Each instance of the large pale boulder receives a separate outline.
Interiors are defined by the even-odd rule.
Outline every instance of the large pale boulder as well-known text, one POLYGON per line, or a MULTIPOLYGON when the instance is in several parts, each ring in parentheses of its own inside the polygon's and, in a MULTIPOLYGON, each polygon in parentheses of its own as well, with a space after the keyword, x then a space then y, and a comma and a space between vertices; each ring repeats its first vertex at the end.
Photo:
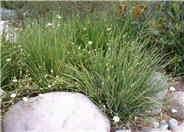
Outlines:
POLYGON ((100 109, 88 98, 82 94, 78 93, 62 92, 51 92, 53 93, 42 94, 44 95, 28 99, 28 102, 22 102, 24 101, 19 102, 10 108, 10 109, 6 114, 3 121, 4 132, 19 132, 28 131, 41 132, 56 131, 83 132, 87 132, 91 131, 96 132, 110 132, 110 123, 106 116, 102 113, 100 109))

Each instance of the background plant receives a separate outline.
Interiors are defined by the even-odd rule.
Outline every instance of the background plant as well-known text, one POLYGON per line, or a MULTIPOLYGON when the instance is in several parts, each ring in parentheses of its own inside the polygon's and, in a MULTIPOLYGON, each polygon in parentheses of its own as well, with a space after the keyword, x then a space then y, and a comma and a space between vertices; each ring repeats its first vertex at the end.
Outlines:
POLYGON ((160 37, 159 45, 163 46, 164 50, 164 52, 168 53, 170 52, 171 53, 169 57, 170 61, 170 65, 168 66, 168 70, 171 71, 175 71, 181 75, 183 75, 184 73, 184 62, 183 58, 184 52, 184 47, 183 45, 184 41, 183 37, 184 31, 184 18, 183 13, 184 9, 183 2, 166 2, 159 5, 158 4, 158 9, 162 11, 162 15, 160 17, 157 13, 156 15, 158 20, 157 21, 155 24, 157 24, 156 27, 155 31, 159 33, 155 35, 160 37))
MULTIPOLYGON (((149 33, 147 37, 150 39, 150 42, 153 42, 156 44, 155 46, 162 50, 161 54, 170 54, 165 58, 164 62, 168 62, 171 63, 167 66, 166 70, 168 73, 172 72, 174 76, 178 75, 182 76, 184 72, 183 69, 183 54, 184 56, 183 47, 183 23, 183 2, 154 2, 150 3, 142 2, 138 2, 130 3, 132 2, 127 3, 129 2, 120 5, 120 9, 118 13, 120 14, 120 20, 123 21, 132 21, 129 23, 132 28, 133 26, 135 30, 135 34, 137 32, 142 35, 146 32, 149 33), (144 30, 143 28, 139 27, 144 27, 144 30)), ((152 46, 152 43, 151 44, 150 46, 152 46)))

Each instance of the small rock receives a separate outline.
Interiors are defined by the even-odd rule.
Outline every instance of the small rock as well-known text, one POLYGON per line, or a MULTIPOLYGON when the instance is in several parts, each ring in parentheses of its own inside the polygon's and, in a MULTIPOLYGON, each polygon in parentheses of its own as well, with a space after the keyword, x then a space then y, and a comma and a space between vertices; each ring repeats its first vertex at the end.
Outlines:
POLYGON ((166 103, 166 107, 167 105, 170 109, 171 110, 170 113, 173 117, 176 117, 182 120, 184 120, 184 92, 173 92, 170 97, 170 99, 169 97, 166 103))
POLYGON ((11 132, 15 131, 20 132, 26 131, 39 132, 58 131, 62 132, 66 131, 71 132, 78 131, 82 131, 105 132, 110 132, 110 123, 107 117, 100 110, 89 98, 84 95, 79 93, 63 92, 50 92, 52 93, 43 94, 42 97, 39 96, 28 99, 28 102, 21 101, 12 106, 6 114, 3 121, 4 132, 11 132))
POLYGON ((169 130, 163 130, 159 129, 155 129, 149 132, 172 132, 169 130))
POLYGON ((169 130, 164 130, 160 129, 150 128, 147 127, 141 130, 144 132, 172 132, 169 130))
POLYGON ((141 131, 145 132, 149 132, 155 129, 153 128, 148 127, 144 127, 140 129, 142 130, 141 131))
POLYGON ((183 122, 178 126, 184 126, 184 122, 183 122))
POLYGON ((131 130, 129 129, 125 130, 118 130, 114 132, 131 132, 131 130))
POLYGON ((155 91, 159 90, 159 91, 155 97, 154 99, 160 102, 160 103, 154 106, 153 105, 153 109, 147 110, 151 112, 147 112, 150 116, 154 116, 160 113, 161 111, 161 110, 163 103, 164 100, 168 91, 169 85, 166 78, 165 77, 165 76, 158 72, 155 72, 152 76, 152 78, 151 78, 149 83, 148 84, 149 86, 156 85, 155 87, 155 91))
POLYGON ((162 130, 167 130, 169 127, 167 123, 166 125, 160 126, 159 129, 162 130))
POLYGON ((173 130, 173 128, 177 127, 178 123, 179 122, 175 119, 170 119, 168 123, 170 129, 173 130))
POLYGON ((174 128, 173 128, 172 132, 184 132, 184 125, 180 125, 178 126, 174 128))
POLYGON ((165 76, 158 72, 155 72, 151 79, 149 83, 149 85, 153 85, 155 82, 157 84, 157 88, 154 90, 158 90, 162 89, 157 95, 157 99, 161 99, 159 100, 163 101, 168 91, 168 83, 165 77, 165 76))
POLYGON ((167 130, 168 128, 168 124, 164 125, 163 125, 159 127, 161 130, 167 130))
POLYGON ((156 121, 155 120, 152 124, 154 128, 159 128, 159 122, 156 121))
POLYGON ((162 125, 166 125, 167 124, 166 120, 163 120, 159 123, 162 125))
POLYGON ((154 129, 155 128, 159 128, 159 123, 156 119, 152 118, 150 118, 150 122, 154 129))
POLYGON ((162 130, 167 130, 168 129, 168 125, 166 121, 167 120, 162 120, 160 124, 160 125, 159 129, 162 130))

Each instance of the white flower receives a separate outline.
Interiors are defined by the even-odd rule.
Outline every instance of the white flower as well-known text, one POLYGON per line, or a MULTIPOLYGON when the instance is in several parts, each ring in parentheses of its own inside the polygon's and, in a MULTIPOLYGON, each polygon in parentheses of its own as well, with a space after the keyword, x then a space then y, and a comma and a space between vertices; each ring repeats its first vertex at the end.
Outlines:
POLYGON ((53 23, 47 23, 47 26, 53 26, 53 23))
POLYGON ((8 62, 10 62, 12 60, 9 58, 5 60, 8 62))
POLYGON ((108 48, 110 52, 111 49, 112 48, 108 48))
POLYGON ((110 31, 111 29, 112 28, 107 28, 107 31, 110 31))
POLYGON ((28 102, 28 98, 26 97, 24 97, 23 100, 24 102, 28 102))
POLYGON ((81 49, 80 45, 78 48, 79 49, 81 49))
POLYGON ((90 45, 94 42, 91 41, 89 41, 88 44, 90 45))
POLYGON ((118 116, 114 116, 113 119, 114 123, 116 123, 120 121, 120 118, 118 116))
POLYGON ((51 85, 48 85, 49 88, 51 88, 51 85))
POLYGON ((39 97, 43 97, 43 93, 42 95, 40 92, 39 97))
MULTIPOLYGON (((16 31, 20 30, 18 29, 20 28, 15 28, 16 31)), ((27 27, 28 27, 28 26, 27 25, 27 27)))
POLYGON ((87 30, 87 28, 83 28, 83 30, 87 30))
POLYGON ((22 47, 21 49, 21 53, 23 51, 22 47))
POLYGON ((53 73, 53 70, 51 68, 51 73, 53 73))
POLYGON ((12 98, 16 97, 16 94, 14 93, 9 96, 12 98))
POLYGON ((17 82, 17 79, 16 78, 11 81, 13 82, 17 82))
POLYGON ((176 90, 175 87, 170 87, 169 90, 173 92, 176 90))
POLYGON ((103 108, 106 109, 106 106, 104 105, 103 104, 103 108))
POLYGON ((61 16, 59 15, 56 16, 58 17, 56 18, 61 19, 61 16))
POLYGON ((57 27, 60 27, 60 24, 58 24, 57 27))
POLYGON ((173 113, 176 113, 178 111, 175 109, 171 109, 172 114, 173 113))
POLYGON ((124 39, 126 36, 126 34, 124 34, 123 37, 124 39))
POLYGON ((27 12, 23 13, 23 16, 26 16, 27 13, 25 13, 27 12))

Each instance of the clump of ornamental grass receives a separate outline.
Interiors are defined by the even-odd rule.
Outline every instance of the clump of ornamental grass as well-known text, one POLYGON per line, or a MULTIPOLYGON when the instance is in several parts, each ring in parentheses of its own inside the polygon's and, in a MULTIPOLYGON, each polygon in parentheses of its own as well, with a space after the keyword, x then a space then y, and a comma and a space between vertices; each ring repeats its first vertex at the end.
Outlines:
POLYGON ((70 20, 63 20, 62 16, 56 15, 52 20, 46 21, 42 20, 30 22, 29 20, 24 28, 24 31, 18 33, 16 45, 20 45, 23 51, 24 55, 24 63, 26 71, 31 74, 33 80, 43 87, 48 85, 47 78, 46 80, 45 76, 51 74, 55 76, 61 76, 61 74, 65 72, 66 68, 65 69, 66 64, 71 63, 78 65, 82 60, 88 65, 88 57, 90 52, 95 52, 99 48, 105 51, 107 47, 109 39, 113 32, 111 31, 113 28, 111 21, 113 20, 109 20, 105 17, 101 20, 94 17, 92 18, 89 17, 86 21, 82 20, 76 16, 77 17, 73 16, 70 20))
POLYGON ((155 88, 158 84, 156 83, 150 86, 149 82, 153 75, 155 71, 159 71, 163 68, 160 64, 161 59, 156 51, 145 50, 144 45, 146 45, 146 42, 142 43, 136 40, 128 42, 121 42, 118 38, 110 40, 106 53, 101 49, 100 49, 93 53, 90 53, 89 59, 89 65, 84 64, 82 60, 78 66, 71 64, 67 64, 68 73, 65 73, 64 76, 65 81, 69 84, 73 84, 73 88, 77 89, 89 97, 104 110, 109 117, 116 122, 134 121, 138 118, 142 118, 147 116, 145 111, 151 108, 158 103, 155 97, 159 91, 165 89, 163 88, 155 90, 155 88))

